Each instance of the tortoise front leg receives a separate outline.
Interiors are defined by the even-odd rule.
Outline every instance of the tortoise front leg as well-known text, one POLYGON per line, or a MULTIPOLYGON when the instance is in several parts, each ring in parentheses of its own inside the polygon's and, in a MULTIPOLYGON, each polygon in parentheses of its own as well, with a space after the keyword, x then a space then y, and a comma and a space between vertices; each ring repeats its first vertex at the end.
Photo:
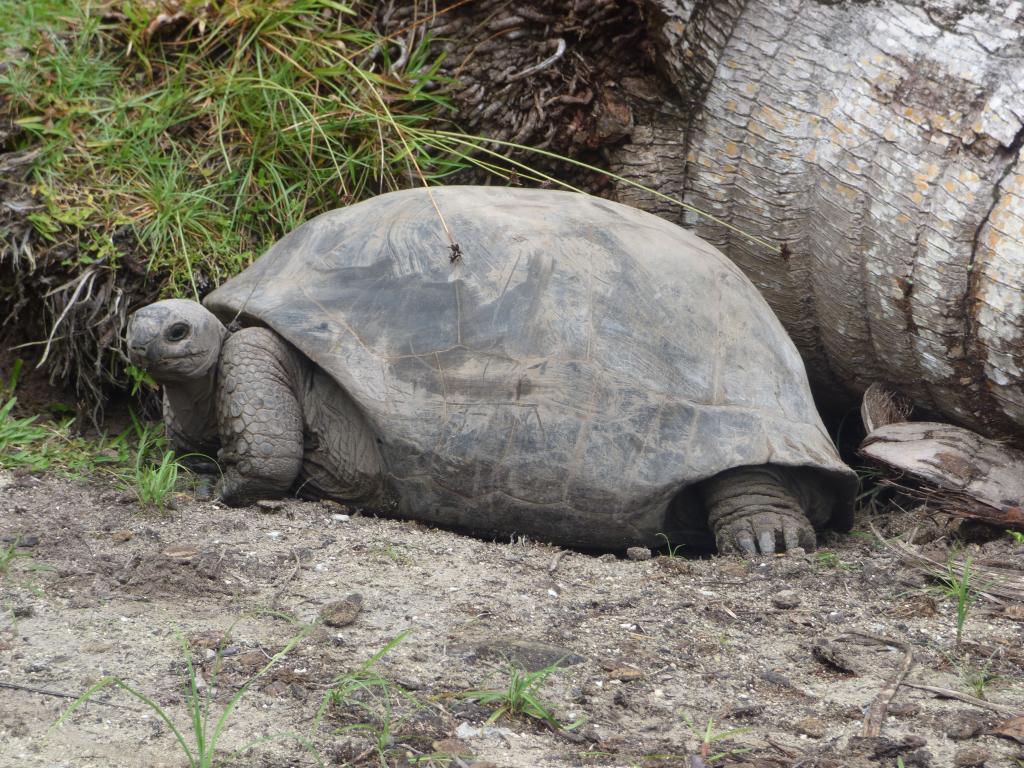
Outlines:
POLYGON ((223 476, 218 488, 218 496, 228 505, 241 506, 262 499, 279 497, 290 489, 299 473, 303 457, 303 424, 301 410, 296 394, 299 366, 294 351, 274 333, 264 328, 248 328, 235 333, 224 342, 219 364, 217 400, 218 424, 222 448, 219 453, 223 476))
POLYGON ((801 547, 809 551, 815 548, 816 540, 814 528, 803 505, 776 468, 766 465, 738 468, 726 471, 702 483, 701 488, 708 514, 708 523, 715 537, 719 553, 767 554, 801 547))

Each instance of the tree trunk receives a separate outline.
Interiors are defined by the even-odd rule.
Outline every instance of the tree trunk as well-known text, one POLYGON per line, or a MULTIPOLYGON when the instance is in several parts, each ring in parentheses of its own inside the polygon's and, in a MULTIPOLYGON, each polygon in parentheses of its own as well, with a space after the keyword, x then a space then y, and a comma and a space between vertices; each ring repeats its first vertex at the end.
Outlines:
POLYGON ((850 401, 873 381, 886 381, 908 394, 917 405, 989 435, 1022 437, 1024 423, 1024 12, 1017 1, 932 0, 872 3, 804 0, 659 0, 593 2, 550 0, 528 6, 482 0, 446 11, 431 23, 448 38, 450 72, 461 79, 458 107, 469 130, 549 147, 568 154, 594 152, 613 171, 694 205, 780 248, 763 247, 714 222, 696 217, 642 192, 620 187, 618 198, 683 222, 725 251, 760 287, 801 349, 819 392, 850 401))

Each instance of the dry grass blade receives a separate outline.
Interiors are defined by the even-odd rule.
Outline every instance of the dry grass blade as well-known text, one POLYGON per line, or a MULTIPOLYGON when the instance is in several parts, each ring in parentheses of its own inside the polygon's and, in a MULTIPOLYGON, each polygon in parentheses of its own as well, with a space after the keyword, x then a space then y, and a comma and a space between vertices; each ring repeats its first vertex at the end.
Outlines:
MULTIPOLYGON (((1008 601, 1024 602, 1024 571, 987 565, 972 560, 970 568, 974 574, 972 578, 972 588, 981 596, 992 602, 1001 603, 1008 601)), ((962 571, 967 560, 954 559, 949 562, 939 562, 921 553, 918 548, 900 539, 885 539, 872 523, 872 531, 884 546, 897 553, 912 567, 932 577, 940 579, 947 577, 951 567, 962 571)))
POLYGON ((876 381, 868 387, 864 394, 861 407, 861 414, 867 434, 878 428, 890 424, 906 421, 913 408, 911 401, 887 385, 876 381))

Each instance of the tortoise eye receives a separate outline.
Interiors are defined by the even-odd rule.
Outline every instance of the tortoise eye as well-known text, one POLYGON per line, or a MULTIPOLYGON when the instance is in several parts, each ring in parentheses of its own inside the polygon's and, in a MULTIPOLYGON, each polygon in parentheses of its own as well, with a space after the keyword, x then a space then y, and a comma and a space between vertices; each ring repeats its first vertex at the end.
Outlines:
POLYGON ((165 338, 169 341, 174 342, 180 341, 187 337, 190 331, 190 328, 188 324, 183 322, 179 322, 170 327, 165 334, 165 338))

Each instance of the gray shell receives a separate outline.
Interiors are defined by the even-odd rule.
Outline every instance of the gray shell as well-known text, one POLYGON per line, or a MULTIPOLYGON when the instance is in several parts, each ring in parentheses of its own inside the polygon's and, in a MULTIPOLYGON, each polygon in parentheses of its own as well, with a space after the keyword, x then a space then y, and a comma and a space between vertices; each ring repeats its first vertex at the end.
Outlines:
POLYGON ((250 267, 207 297, 205 305, 226 322, 236 317, 272 328, 323 369, 359 404, 376 433, 386 477, 406 516, 483 532, 523 533, 572 545, 604 547, 657 542, 656 534, 681 527, 667 512, 669 502, 685 487, 729 468, 767 463, 819 469, 833 479, 838 501, 832 524, 848 525, 855 480, 841 461, 816 412, 799 353, 751 282, 716 249, 672 223, 623 205, 576 193, 484 187, 443 187, 431 192, 463 256, 454 262, 441 219, 423 188, 392 193, 317 217, 284 237, 250 267))

